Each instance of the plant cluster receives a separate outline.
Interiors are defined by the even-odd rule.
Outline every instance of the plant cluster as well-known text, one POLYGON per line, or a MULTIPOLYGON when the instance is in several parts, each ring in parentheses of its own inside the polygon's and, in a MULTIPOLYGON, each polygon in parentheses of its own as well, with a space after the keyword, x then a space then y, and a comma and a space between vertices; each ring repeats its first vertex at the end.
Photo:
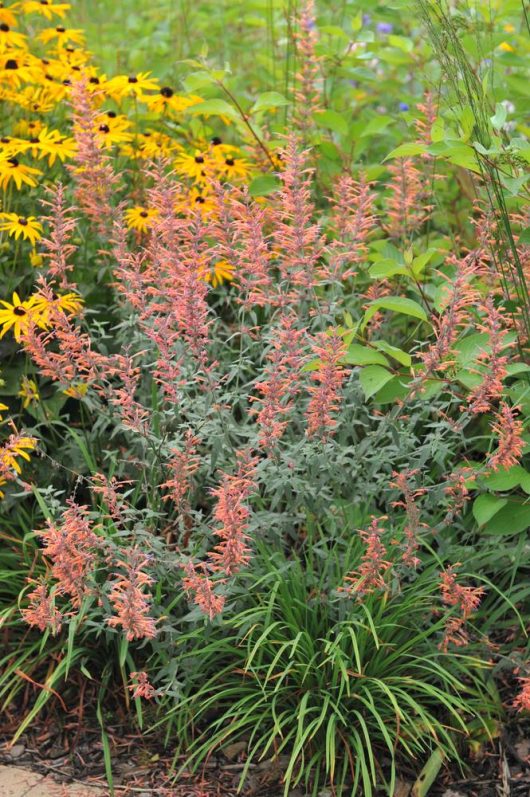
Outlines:
POLYGON ((326 785, 341 793, 392 793, 403 765, 419 770, 430 756, 460 761, 498 733, 503 710, 530 707, 525 626, 530 480, 529 304, 530 250, 528 215, 525 60, 516 54, 517 8, 473 12, 462 2, 454 9, 420 0, 422 29, 400 23, 397 13, 374 21, 349 2, 325 25, 310 0, 286 18, 288 49, 258 96, 206 59, 185 61, 180 91, 146 71, 104 75, 86 48, 82 29, 68 27, 68 3, 19 2, 0 9, 0 96, 4 109, 0 156, 0 266, 4 278, 0 314, 2 357, 0 475, 3 514, 0 613, 6 645, 0 660, 0 701, 11 712, 29 679, 40 687, 19 726, 17 738, 52 699, 75 700, 75 684, 94 686, 106 752, 103 707, 117 689, 139 724, 161 728, 192 769, 233 740, 244 743, 243 783, 253 761, 269 758, 280 762, 285 790, 300 783, 314 795, 326 785), (499 59, 498 89, 484 48, 487 23, 493 28, 488 53, 499 59), (519 678, 518 695, 506 696, 495 675, 519 678), (521 95, 517 111, 502 95, 508 89, 521 95), (410 75, 420 66, 426 79, 420 84, 410 75))

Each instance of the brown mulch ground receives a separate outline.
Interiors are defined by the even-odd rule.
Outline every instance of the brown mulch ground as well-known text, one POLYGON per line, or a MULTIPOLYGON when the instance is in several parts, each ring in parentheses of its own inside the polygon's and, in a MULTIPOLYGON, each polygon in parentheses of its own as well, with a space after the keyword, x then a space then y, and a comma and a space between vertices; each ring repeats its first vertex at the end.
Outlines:
MULTIPOLYGON (((117 727, 108 729, 112 752, 114 785, 116 797, 236 797, 239 780, 244 764, 244 751, 241 744, 228 745, 223 754, 212 758, 197 776, 187 772, 174 781, 173 756, 156 739, 125 731, 117 727)), ((87 794, 110 795, 106 777, 101 736, 98 728, 64 728, 50 715, 25 733, 13 746, 9 742, 15 727, 7 724, 0 735, 0 764, 20 766, 54 778, 60 784, 74 783, 83 785, 87 794)), ((475 759, 469 761, 470 772, 464 774, 445 768, 428 794, 438 797, 530 797, 530 721, 513 721, 505 727, 500 738, 482 750, 475 759)), ((280 762, 267 761, 251 767, 241 797, 280 797, 283 793, 280 762)), ((402 780, 398 781, 395 797, 409 797, 414 779, 412 774, 402 773, 402 780)), ((292 797, 305 797, 302 789, 292 791, 292 797)), ((333 797, 330 791, 321 797, 333 797)))

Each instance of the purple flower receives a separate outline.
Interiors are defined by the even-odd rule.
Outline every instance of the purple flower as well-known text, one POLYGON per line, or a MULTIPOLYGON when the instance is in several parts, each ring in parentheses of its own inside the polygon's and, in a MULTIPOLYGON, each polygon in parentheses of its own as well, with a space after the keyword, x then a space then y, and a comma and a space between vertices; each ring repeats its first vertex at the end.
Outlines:
POLYGON ((391 23, 383 22, 378 22, 376 28, 379 33, 388 34, 392 33, 393 29, 393 25, 391 23))
POLYGON ((369 25, 372 19, 370 14, 366 13, 362 15, 362 24, 365 25, 369 25))
POLYGON ((406 103, 404 102, 400 102, 399 105, 399 110, 402 111, 408 111, 410 106, 406 103))

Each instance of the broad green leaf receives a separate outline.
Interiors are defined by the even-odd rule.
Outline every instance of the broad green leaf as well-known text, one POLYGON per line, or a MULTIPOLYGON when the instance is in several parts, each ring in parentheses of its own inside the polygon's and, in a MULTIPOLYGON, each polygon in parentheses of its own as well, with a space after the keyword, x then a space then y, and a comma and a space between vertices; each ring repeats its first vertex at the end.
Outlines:
POLYGON ((390 124, 395 120, 389 116, 381 116, 373 119, 365 126, 361 134, 361 137, 365 137, 378 134, 384 132, 388 126, 390 124))
POLYGON ((425 797, 436 779, 445 758, 445 754, 442 749, 436 748, 430 756, 419 775, 412 789, 411 797, 425 797))
POLYGON ((390 259, 383 259, 379 260, 370 267, 369 273, 372 278, 389 278, 397 275, 406 276, 410 276, 410 270, 402 264, 390 259))
POLYGON ((507 109, 505 105, 501 103, 496 103, 496 111, 494 116, 490 117, 492 125, 496 130, 500 130, 504 125, 506 121, 507 115, 507 109))
POLYGON ((496 513, 492 519, 484 528, 487 533, 503 535, 513 535, 527 531, 530 527, 530 504, 517 504, 513 502, 509 502, 506 506, 496 513))
POLYGON ((269 174, 264 174, 257 177, 250 183, 249 190, 249 194, 254 197, 266 196, 278 190, 281 185, 280 180, 275 175, 269 174))
POLYGON ((316 122, 319 126, 330 130, 341 135, 347 135, 349 128, 347 120, 339 113, 333 110, 326 110, 315 113, 314 118, 316 122))
POLYGON ((278 92, 271 91, 269 92, 265 92, 259 95, 251 109, 252 113, 260 111, 269 110, 288 105, 289 101, 287 98, 278 92))
POLYGON ((514 487, 521 486, 524 491, 528 492, 530 488, 530 473, 518 464, 508 469, 500 469, 490 474, 481 481, 489 490, 500 491, 505 491, 513 489, 514 487))
POLYGON ((507 499, 486 493, 477 497, 473 504, 473 515, 478 524, 481 526, 485 525, 490 519, 506 505, 507 499))
POLYGON ((414 142, 406 143, 399 146, 388 154, 385 158, 383 162, 392 158, 405 157, 409 157, 426 153, 427 149, 425 145, 414 142))
POLYGON ((393 374, 379 365, 371 365, 362 369, 359 376, 360 382, 366 398, 367 400, 376 393, 388 382, 393 378, 393 374))
POLYGON ((226 116, 232 118, 239 118, 237 111, 227 102, 224 100, 219 98, 215 98, 198 103, 188 108, 186 112, 193 115, 201 115, 226 116))
POLYGON ((423 321, 427 321, 427 314, 420 304, 414 300, 403 297, 394 297, 390 296, 377 299, 371 302, 365 312, 363 322, 364 326, 379 310, 387 310, 413 317, 423 321))
POLYGON ((401 349, 394 346, 383 340, 373 341, 373 345, 386 354, 387 354, 401 364, 407 367, 411 367, 412 359, 411 355, 401 349))
POLYGON ((384 355, 370 347, 361 345, 357 343, 352 343, 342 361, 348 364, 361 366, 373 364, 385 365, 389 364, 387 359, 384 355))

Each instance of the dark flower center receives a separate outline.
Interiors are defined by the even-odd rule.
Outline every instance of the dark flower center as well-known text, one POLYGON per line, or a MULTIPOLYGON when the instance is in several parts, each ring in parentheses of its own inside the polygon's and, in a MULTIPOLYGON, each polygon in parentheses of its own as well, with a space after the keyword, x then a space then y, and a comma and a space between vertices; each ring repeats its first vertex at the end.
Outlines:
POLYGON ((19 166, 19 162, 17 158, 13 157, 14 158, 9 158, 7 162, 12 166, 15 167, 15 168, 19 166))
POLYGON ((10 138, 8 137, 3 137, 0 139, 0 143, 6 144, 10 142, 10 138))
POLYGON ((213 146, 217 146, 221 144, 222 143, 222 139, 220 137, 216 136, 211 139, 211 143, 213 146))
POLYGON ((66 31, 66 29, 62 26, 57 26, 56 28, 56 32, 61 33, 65 33, 66 31))
POLYGON ((62 81, 63 85, 68 86, 72 85, 71 84, 71 80, 67 79, 66 79, 62 81))
POLYGON ((147 218, 149 214, 148 213, 148 212, 144 210, 142 211, 141 211, 139 215, 143 218, 147 218))
POLYGON ((135 76, 129 76, 128 79, 128 83, 133 84, 139 83, 138 82, 138 78, 135 76))
POLYGON ((30 139, 30 143, 35 144, 39 143, 39 139, 37 137, 33 137, 30 139))
POLYGON ((27 226, 28 223, 27 219, 23 217, 19 217, 18 220, 18 224, 22 226, 27 226))
POLYGON ((200 196, 197 196, 195 199, 195 203, 204 204, 205 202, 205 201, 204 197, 200 196))
POLYGON ((107 112, 107 116, 110 118, 116 118, 117 115, 116 112, 115 112, 111 110, 107 112))
POLYGON ((14 59, 8 59, 5 64, 5 69, 8 70, 17 70, 18 68, 18 64, 16 60, 14 59))
POLYGON ((174 94, 173 90, 169 87, 162 87, 160 91, 160 93, 163 97, 167 98, 171 98, 174 94))
POLYGON ((99 131, 103 133, 109 133, 110 131, 109 125, 103 124, 99 126, 99 131))
POLYGON ((201 164, 204 163, 204 157, 201 155, 195 156, 195 159, 194 159, 197 164, 201 164))
POLYGON ((233 158, 228 158, 225 160, 225 164, 230 167, 233 166, 234 166, 235 162, 233 158))
POLYGON ((95 76, 94 76, 89 79, 89 83, 98 85, 100 82, 99 78, 95 76))
POLYGON ((5 32, 9 32, 10 28, 9 27, 6 23, 2 23, 1 25, 0 23, 0 31, 5 32))
POLYGON ((25 316, 26 314, 26 310, 21 306, 15 306, 13 310, 14 315, 21 316, 25 316))
POLYGON ((40 3, 43 5, 47 5, 49 4, 48 0, 40 0, 40 3))

